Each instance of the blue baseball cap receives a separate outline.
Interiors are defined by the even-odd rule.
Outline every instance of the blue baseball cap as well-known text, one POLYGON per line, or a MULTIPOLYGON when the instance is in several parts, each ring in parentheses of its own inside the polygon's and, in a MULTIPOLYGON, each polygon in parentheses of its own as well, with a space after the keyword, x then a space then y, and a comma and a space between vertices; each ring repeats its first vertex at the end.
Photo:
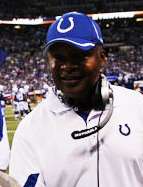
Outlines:
POLYGON ((82 13, 74 12, 71 12, 67 13, 62 16, 51 25, 47 33, 46 42, 46 47, 48 47, 58 42, 62 42, 67 43, 81 49, 82 50, 86 51, 95 47, 96 44, 103 44, 103 41, 101 31, 99 25, 90 17, 89 17, 82 13))

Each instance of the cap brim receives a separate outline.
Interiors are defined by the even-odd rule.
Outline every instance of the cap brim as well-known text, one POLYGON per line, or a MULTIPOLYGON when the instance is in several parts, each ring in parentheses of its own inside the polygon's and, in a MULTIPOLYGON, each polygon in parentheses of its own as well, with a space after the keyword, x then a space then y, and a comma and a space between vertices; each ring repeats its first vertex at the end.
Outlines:
POLYGON ((86 40, 74 38, 57 38, 55 39, 54 39, 50 41, 46 44, 46 48, 48 48, 55 43, 57 43, 62 42, 67 43, 76 47, 82 50, 86 51, 91 49, 95 47, 95 43, 90 42, 86 40))

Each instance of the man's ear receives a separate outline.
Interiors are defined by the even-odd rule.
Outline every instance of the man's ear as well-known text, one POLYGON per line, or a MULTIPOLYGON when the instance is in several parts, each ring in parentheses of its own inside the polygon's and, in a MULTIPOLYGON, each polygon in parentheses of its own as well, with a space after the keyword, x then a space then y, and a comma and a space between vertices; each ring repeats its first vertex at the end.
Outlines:
POLYGON ((104 46, 98 45, 96 49, 97 54, 98 58, 100 61, 103 67, 104 66, 107 64, 107 58, 106 53, 103 47, 104 46))
POLYGON ((50 69, 54 69, 55 67, 55 60, 52 56, 51 53, 48 52, 47 55, 49 67, 50 69))
POLYGON ((103 61, 103 65, 106 65, 107 63, 107 57, 105 52, 103 48, 103 51, 101 51, 101 57, 103 61))

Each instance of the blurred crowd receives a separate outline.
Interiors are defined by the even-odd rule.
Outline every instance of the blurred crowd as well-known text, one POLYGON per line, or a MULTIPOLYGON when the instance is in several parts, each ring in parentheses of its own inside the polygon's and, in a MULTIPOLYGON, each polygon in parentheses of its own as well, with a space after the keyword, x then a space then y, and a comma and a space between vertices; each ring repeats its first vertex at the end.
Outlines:
POLYGON ((115 50, 109 49, 108 56, 108 63, 106 68, 105 73, 109 79, 112 83, 127 87, 127 88, 134 89, 134 82, 136 81, 143 80, 143 49, 141 46, 134 48, 136 47, 130 46, 123 46, 125 47, 120 47, 119 51, 113 52, 115 50))
MULTIPOLYGON (((3 85, 5 92, 11 92, 14 86, 23 87, 27 84, 29 91, 37 90, 41 90, 46 85, 50 83, 48 81, 50 76, 48 69, 48 64, 45 59, 43 55, 43 51, 45 43, 45 39, 47 27, 35 26, 36 27, 28 26, 24 26, 18 29, 11 26, 6 27, 1 25, 0 38, 0 53, 2 52, 6 53, 4 59, 1 59, 0 66, 0 85, 3 85)), ((140 44, 138 45, 137 37, 133 37, 135 41, 133 46, 129 39, 129 43, 126 42, 124 45, 108 46, 107 49, 108 63, 106 71, 105 69, 105 74, 108 75, 109 79, 112 83, 121 85, 129 88, 133 88, 134 81, 139 80, 143 80, 143 45, 140 44)), ((105 42, 114 44, 114 38, 116 38, 115 43, 123 41, 123 32, 119 33, 115 32, 115 36, 110 34, 110 29, 106 29, 104 34, 105 38, 105 42)), ((136 34, 133 36, 137 36, 137 32, 136 34)), ((141 40, 138 38, 139 42, 141 40)))
POLYGON ((6 90, 10 91, 14 85, 21 86, 28 84, 31 91, 37 89, 41 89, 44 83, 47 82, 47 63, 46 63, 44 58, 43 57, 43 52, 44 42, 45 32, 38 28, 22 28, 18 30, 14 29, 7 29, 3 28, 4 32, 0 32, 0 46, 1 50, 4 50, 6 54, 6 57, 3 63, 1 63, 0 72, 0 84, 4 85, 6 90))

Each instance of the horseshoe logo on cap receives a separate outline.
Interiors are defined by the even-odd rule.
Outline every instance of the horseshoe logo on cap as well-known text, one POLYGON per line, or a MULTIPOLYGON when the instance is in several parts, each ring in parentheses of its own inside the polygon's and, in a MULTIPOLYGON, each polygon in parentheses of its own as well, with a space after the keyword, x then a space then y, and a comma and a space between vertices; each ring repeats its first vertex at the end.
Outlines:
POLYGON ((74 25, 73 17, 69 17, 68 19, 70 23, 70 26, 64 29, 61 28, 61 25, 64 20, 65 19, 61 18, 57 26, 57 28, 58 32, 63 33, 65 33, 73 29, 74 25))

